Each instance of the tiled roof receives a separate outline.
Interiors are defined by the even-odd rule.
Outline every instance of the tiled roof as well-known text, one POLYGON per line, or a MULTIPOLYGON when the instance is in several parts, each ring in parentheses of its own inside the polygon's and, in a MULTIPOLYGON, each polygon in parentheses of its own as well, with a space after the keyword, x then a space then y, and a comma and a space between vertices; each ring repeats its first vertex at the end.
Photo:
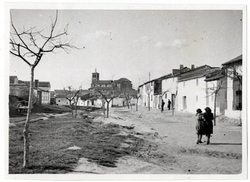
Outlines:
POLYGON ((149 83, 153 81, 162 80, 170 78, 175 77, 182 74, 183 73, 184 73, 190 70, 190 68, 186 67, 185 67, 181 69, 172 69, 172 73, 165 75, 156 79, 151 80, 144 83, 138 86, 138 87, 142 87, 144 85, 149 83))
POLYGON ((219 75, 215 75, 205 79, 205 81, 213 81, 218 80, 224 77, 224 75, 218 74, 219 75))
POLYGON ((39 87, 50 87, 50 82, 40 82, 39 80, 39 87))
MULTIPOLYGON (((50 87, 50 82, 43 82, 39 81, 39 87, 50 87)), ((25 81, 19 80, 19 83, 24 84, 28 86, 30 85, 30 81, 25 81)), ((35 86, 35 82, 33 82, 33 86, 35 86)))
POLYGON ((98 84, 108 84, 114 82, 111 80, 99 80, 94 83, 98 84))
POLYGON ((117 80, 114 81, 119 83, 120 82, 125 82, 123 81, 128 82, 132 82, 126 78, 121 78, 117 80))
POLYGON ((239 56, 233 59, 222 64, 224 66, 232 64, 239 62, 242 62, 242 55, 239 56))
POLYGON ((34 88, 34 90, 36 90, 44 92, 48 92, 50 91, 39 88, 34 88))
POLYGON ((219 68, 213 68, 215 69, 207 70, 207 74, 205 75, 206 77, 205 81, 211 81, 218 80, 224 77, 223 70, 222 70, 219 68))
POLYGON ((211 68, 213 67, 206 65, 204 65, 193 69, 191 69, 179 75, 178 80, 179 82, 198 78, 205 76, 203 75, 206 75, 207 71, 214 68, 211 68))

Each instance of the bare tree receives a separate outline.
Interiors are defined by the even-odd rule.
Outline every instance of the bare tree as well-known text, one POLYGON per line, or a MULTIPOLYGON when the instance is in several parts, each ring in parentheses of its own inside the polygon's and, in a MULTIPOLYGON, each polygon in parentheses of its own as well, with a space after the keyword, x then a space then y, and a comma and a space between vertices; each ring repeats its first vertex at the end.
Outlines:
POLYGON ((211 90, 211 94, 207 96, 214 95, 214 126, 216 126, 216 116, 217 108, 216 110, 217 102, 217 98, 219 95, 219 93, 221 89, 225 89, 226 87, 225 81, 222 77, 221 79, 217 81, 217 84, 212 83, 213 86, 208 88, 208 90, 211 90))
POLYGON ((133 98, 135 98, 137 95, 137 91, 133 89, 125 89, 123 92, 124 97, 127 105, 128 109, 131 108, 132 110, 132 102, 131 102, 133 98))
POLYGON ((58 14, 58 10, 56 13, 55 20, 51 24, 50 30, 48 35, 41 30, 40 31, 36 30, 36 27, 32 27, 28 29, 23 28, 22 30, 15 27, 11 14, 11 21, 12 33, 10 33, 10 53, 15 56, 23 60, 30 68, 30 75, 31 73, 30 79, 29 98, 27 116, 23 132, 24 144, 24 149, 23 168, 27 167, 29 164, 29 128, 30 118, 32 105, 34 74, 34 70, 41 60, 44 54, 53 53, 57 49, 61 49, 68 53, 71 48, 78 48, 70 44, 68 40, 62 41, 67 34, 68 26, 67 24, 63 31, 55 32, 55 29, 57 24, 58 14))
MULTIPOLYGON (((66 99, 69 101, 69 105, 71 110, 72 118, 74 115, 74 104, 77 107, 77 102, 80 96, 79 97, 80 90, 73 90, 71 86, 68 86, 68 90, 67 91, 64 87, 65 96, 66 94, 66 99)), ((77 109, 75 111, 75 118, 77 115, 77 109)))
POLYGON ((118 93, 117 94, 114 90, 108 91, 102 91, 98 89, 95 89, 95 92, 99 93, 101 96, 103 100, 102 101, 102 106, 104 110, 104 116, 105 114, 105 103, 107 103, 106 107, 107 111, 106 117, 108 118, 109 116, 109 105, 111 101, 115 98, 119 96, 118 93))
POLYGON ((234 80, 238 80, 241 86, 242 86, 242 69, 239 67, 237 70, 237 66, 236 64, 232 64, 232 65, 226 67, 227 69, 226 74, 225 72, 225 76, 226 76, 234 80))
POLYGON ((130 94, 127 92, 123 92, 124 97, 126 102, 126 104, 129 110, 130 107, 130 102, 132 98, 130 94))
POLYGON ((78 110, 77 105, 78 107, 78 102, 81 96, 81 90, 79 90, 79 92, 76 96, 74 100, 75 110, 75 117, 77 117, 77 112, 78 110))

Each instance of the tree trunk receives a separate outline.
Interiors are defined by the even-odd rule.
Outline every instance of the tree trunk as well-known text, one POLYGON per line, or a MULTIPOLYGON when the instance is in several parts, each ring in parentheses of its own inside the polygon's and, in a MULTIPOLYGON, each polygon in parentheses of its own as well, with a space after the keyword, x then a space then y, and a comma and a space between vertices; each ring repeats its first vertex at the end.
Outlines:
POLYGON ((75 107, 75 119, 77 116, 77 102, 76 100, 75 107))
POLYGON ((150 111, 150 94, 148 94, 148 111, 150 111))
POLYGON ((102 105, 104 117, 105 119, 105 101, 102 101, 102 105))
POLYGON ((216 126, 216 104, 217 96, 217 92, 215 92, 214 97, 215 97, 214 100, 214 126, 216 126))
POLYGON ((137 98, 136 107, 136 111, 138 111, 138 100, 137 98))
POLYGON ((34 72, 34 68, 32 65, 31 70, 31 78, 30 82, 29 97, 28 108, 26 120, 24 127, 23 133, 24 145, 24 149, 23 164, 23 168, 26 168, 29 164, 29 142, 30 144, 29 137, 29 127, 31 112, 32 106, 33 92, 33 88, 34 72))
POLYGON ((72 117, 74 116, 73 113, 73 106, 71 102, 73 101, 69 100, 70 106, 72 117))
POLYGON ((107 104, 107 118, 109 118, 109 102, 111 101, 108 101, 107 104))

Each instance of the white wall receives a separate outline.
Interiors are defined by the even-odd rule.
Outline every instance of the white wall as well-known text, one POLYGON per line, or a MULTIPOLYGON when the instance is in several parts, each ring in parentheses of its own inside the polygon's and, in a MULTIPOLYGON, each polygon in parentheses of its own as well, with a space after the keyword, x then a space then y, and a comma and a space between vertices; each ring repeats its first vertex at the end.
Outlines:
POLYGON ((42 102, 41 100, 42 104, 50 104, 50 92, 43 92, 43 90, 41 96, 42 94, 42 102))
MULTIPOLYGON (((233 89, 233 79, 231 77, 227 77, 227 109, 225 111, 225 116, 232 118, 234 118, 239 119, 241 116, 241 111, 239 110, 233 110, 233 100, 234 96, 233 89)), ((240 73, 240 74, 242 73, 241 69, 242 71, 242 65, 238 65, 240 66, 236 66, 236 71, 240 73)), ((232 71, 230 68, 229 71, 232 71)))
POLYGON ((149 107, 149 105, 151 109, 153 107, 154 99, 154 82, 150 82, 146 84, 145 87, 147 96, 146 97, 146 107, 149 107), (148 101, 149 98, 149 103, 148 101))
POLYGON ((59 105, 69 105, 69 101, 65 98, 56 98, 56 104, 59 105))
POLYGON ((200 78, 184 81, 178 83, 178 95, 177 99, 178 105, 178 111, 187 111, 192 113, 196 113, 196 109, 199 108, 204 111, 204 109, 206 106, 206 86, 205 77, 201 77, 203 78, 200 78), (186 103, 187 109, 183 108, 183 97, 186 96, 186 103))
POLYGON ((113 101, 113 105, 116 106, 123 106, 123 104, 125 100, 124 98, 114 98, 113 101))
MULTIPOLYGON (((172 98, 172 94, 173 94, 177 95, 176 94, 178 87, 177 80, 179 79, 176 77, 172 77, 174 78, 170 78, 162 80, 162 93, 164 93, 164 95, 162 97, 163 101, 164 99, 165 104, 164 108, 168 108, 167 107, 168 98, 173 104, 172 98)), ((175 108, 176 110, 178 105, 177 102, 177 101, 176 99, 175 108)))
POLYGON ((149 103, 148 100, 150 97, 150 105, 151 109, 154 105, 153 102, 154 104, 154 82, 149 82, 151 83, 144 84, 141 88, 140 86, 140 91, 141 97, 139 99, 138 105, 144 107, 148 107, 149 103), (148 94, 149 92, 149 96, 148 94))

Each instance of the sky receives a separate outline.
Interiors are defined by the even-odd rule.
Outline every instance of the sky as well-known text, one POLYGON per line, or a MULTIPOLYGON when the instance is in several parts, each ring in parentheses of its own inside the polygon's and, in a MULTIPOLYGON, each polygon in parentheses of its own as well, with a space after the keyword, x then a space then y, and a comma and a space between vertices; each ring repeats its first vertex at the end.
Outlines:
MULTIPOLYGON (((177 69, 182 65, 189 67, 193 64, 197 67, 205 64, 214 67, 220 67, 222 63, 230 60, 242 54, 242 11, 238 10, 59 10, 56 31, 63 30, 68 23, 68 34, 67 39, 73 44, 81 49, 72 49, 70 53, 66 53, 62 50, 58 50, 54 53, 45 54, 35 70, 35 79, 42 81, 49 81, 53 90, 71 86, 77 89, 81 86, 82 90, 90 88, 92 74, 96 69, 100 74, 100 80, 116 80, 120 78, 126 78, 132 81, 133 86, 136 90, 139 84, 142 84, 150 79, 154 79, 170 73, 172 69, 177 69)), ((36 26, 36 30, 43 30, 44 33, 49 33, 51 21, 55 19, 55 10, 17 10, 11 10, 13 23, 20 29, 36 26)), ((16 76, 21 80, 30 80, 30 68, 24 61, 17 57, 10 55, 10 68, 9 75, 16 76)))

